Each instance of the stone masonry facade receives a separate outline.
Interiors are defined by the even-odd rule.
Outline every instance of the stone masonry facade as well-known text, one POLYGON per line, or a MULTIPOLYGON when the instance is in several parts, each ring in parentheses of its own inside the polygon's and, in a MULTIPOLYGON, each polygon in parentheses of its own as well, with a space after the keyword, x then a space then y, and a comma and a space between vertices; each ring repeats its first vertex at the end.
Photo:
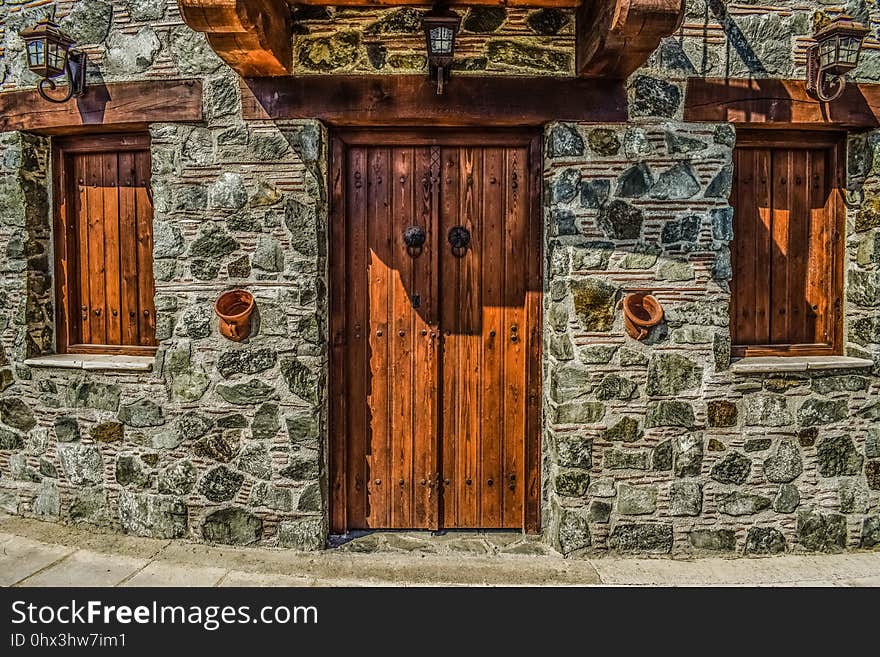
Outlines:
MULTIPOLYGON (((744 376, 731 371, 729 318, 730 242, 737 224, 727 200, 733 178, 734 125, 683 123, 684 82, 688 76, 802 77, 804 40, 817 22, 844 9, 861 20, 880 19, 874 3, 829 4, 776 0, 772 8, 691 0, 683 27, 628 81, 630 122, 611 125, 553 123, 545 127, 545 302, 542 532, 544 540, 563 553, 750 554, 871 548, 880 544, 880 133, 853 133, 848 138, 845 354, 874 361, 874 368, 744 376), (652 290, 665 307, 665 321, 642 343, 625 336, 619 302, 629 290, 652 290)), ((322 549, 327 539, 326 425, 327 355, 327 132, 318 120, 295 122, 243 121, 238 80, 198 34, 182 24, 175 0, 0 0, 0 90, 34 87, 17 32, 55 7, 57 20, 90 52, 92 82, 197 77, 204 84, 204 120, 198 124, 151 124, 158 354, 152 372, 116 372, 30 367, 26 360, 54 353, 50 140, 24 132, 0 134, 0 508, 6 512, 151 536, 243 545, 259 543, 303 550, 322 549), (211 305, 222 290, 247 287, 257 298, 258 317, 250 340, 238 345, 220 338, 211 305)), ((415 73, 424 70, 418 9, 296 9, 294 52, 297 74, 415 73)), ((573 69, 573 16, 565 11, 483 8, 465 11, 456 74, 568 75, 573 69)), ((880 45, 872 35, 858 78, 880 80, 880 45)))

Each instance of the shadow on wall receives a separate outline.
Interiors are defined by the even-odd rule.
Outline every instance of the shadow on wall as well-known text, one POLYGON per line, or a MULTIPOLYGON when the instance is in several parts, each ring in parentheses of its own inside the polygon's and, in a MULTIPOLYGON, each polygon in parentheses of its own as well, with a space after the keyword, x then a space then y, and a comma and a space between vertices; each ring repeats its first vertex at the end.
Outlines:
POLYGON ((749 38, 728 12, 723 0, 707 0, 703 15, 700 19, 702 23, 700 38, 701 54, 699 65, 695 63, 684 49, 684 28, 680 30, 678 38, 669 38, 664 40, 658 52, 658 65, 662 68, 672 68, 691 75, 706 75, 710 72, 709 56, 710 23, 717 21, 720 25, 726 38, 726 58, 723 73, 725 77, 733 74, 731 62, 732 50, 739 57, 749 74, 768 75, 768 70, 749 42, 749 38))

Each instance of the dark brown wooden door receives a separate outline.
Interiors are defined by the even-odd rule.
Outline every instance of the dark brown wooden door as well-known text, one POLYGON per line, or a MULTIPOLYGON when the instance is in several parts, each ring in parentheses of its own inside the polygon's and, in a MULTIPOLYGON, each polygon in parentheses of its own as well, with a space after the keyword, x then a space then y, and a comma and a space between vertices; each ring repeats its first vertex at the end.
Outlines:
POLYGON ((533 181, 534 144, 528 138, 475 146, 450 138, 450 143, 421 144, 417 136, 397 134, 385 145, 337 140, 334 149, 334 201, 331 265, 332 275, 331 454, 332 520, 333 531, 375 528, 537 528, 539 399, 540 299, 540 231, 534 217, 538 192, 533 181), (420 249, 408 248, 402 236, 412 226, 424 229, 425 243, 420 249), (456 227, 470 238, 466 248, 454 249, 448 237, 456 227))
POLYGON ((734 275, 731 284, 731 329, 733 341, 740 355, 770 355, 778 353, 837 353, 841 348, 840 241, 842 218, 839 173, 842 169, 840 140, 833 135, 795 135, 784 138, 776 135, 744 133, 734 154, 735 179, 731 199, 735 212, 731 257, 734 275))

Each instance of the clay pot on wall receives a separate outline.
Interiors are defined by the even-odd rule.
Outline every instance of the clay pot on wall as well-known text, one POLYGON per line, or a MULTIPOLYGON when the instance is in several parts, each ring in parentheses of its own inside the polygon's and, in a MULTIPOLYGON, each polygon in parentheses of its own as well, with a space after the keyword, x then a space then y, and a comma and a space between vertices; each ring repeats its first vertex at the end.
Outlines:
POLYGON ((251 327, 251 317, 255 307, 255 301, 253 295, 246 290, 234 289, 223 293, 216 301, 214 307, 215 312, 219 318, 219 332, 228 339, 237 342, 244 340, 250 335, 251 327))
POLYGON ((664 316, 664 311, 659 301, 652 295, 642 292, 638 292, 625 295, 623 300, 624 326, 628 335, 634 339, 641 340, 647 337, 651 329, 660 323, 664 316))

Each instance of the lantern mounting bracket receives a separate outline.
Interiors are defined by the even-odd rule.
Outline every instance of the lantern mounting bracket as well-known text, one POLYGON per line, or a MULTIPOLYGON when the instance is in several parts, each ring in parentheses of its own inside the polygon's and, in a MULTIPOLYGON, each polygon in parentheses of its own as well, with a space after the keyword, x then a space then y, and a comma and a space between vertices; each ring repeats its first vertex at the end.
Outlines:
POLYGON ((64 103, 75 97, 80 97, 85 94, 86 84, 86 74, 88 57, 85 52, 72 52, 68 53, 68 60, 66 66, 66 75, 68 82, 68 88, 64 96, 56 98, 48 94, 46 89, 54 91, 58 86, 54 78, 43 78, 38 85, 38 92, 45 100, 55 103, 64 103))
POLYGON ((862 43, 870 30, 845 14, 841 14, 813 34, 815 43, 809 47, 807 54, 806 79, 806 90, 813 97, 824 103, 832 102, 842 95, 846 87, 845 74, 857 66, 862 43))

